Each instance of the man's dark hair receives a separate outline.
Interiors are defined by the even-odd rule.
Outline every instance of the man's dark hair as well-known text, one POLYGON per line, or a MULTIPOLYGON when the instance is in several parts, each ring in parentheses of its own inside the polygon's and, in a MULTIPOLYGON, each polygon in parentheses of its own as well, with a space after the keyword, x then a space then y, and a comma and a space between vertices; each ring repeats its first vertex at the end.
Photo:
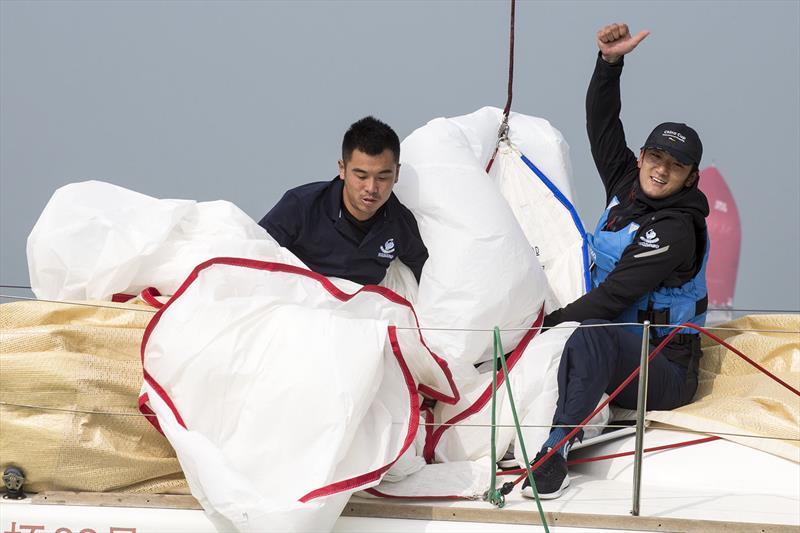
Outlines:
POLYGON ((350 160, 353 151, 357 149, 371 156, 380 155, 384 150, 388 149, 392 151, 395 157, 395 162, 399 164, 400 152, 400 141, 394 130, 385 123, 371 116, 367 116, 352 124, 344 135, 342 143, 342 160, 346 163, 350 160))

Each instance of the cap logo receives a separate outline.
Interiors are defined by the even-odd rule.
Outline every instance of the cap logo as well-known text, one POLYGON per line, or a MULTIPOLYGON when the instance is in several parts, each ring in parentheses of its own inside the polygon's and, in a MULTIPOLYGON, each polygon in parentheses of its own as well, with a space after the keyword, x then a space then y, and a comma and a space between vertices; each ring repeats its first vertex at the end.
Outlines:
POLYGON ((665 137, 673 142, 679 141, 685 144, 686 140, 686 136, 678 132, 671 130, 664 130, 661 137, 665 137))

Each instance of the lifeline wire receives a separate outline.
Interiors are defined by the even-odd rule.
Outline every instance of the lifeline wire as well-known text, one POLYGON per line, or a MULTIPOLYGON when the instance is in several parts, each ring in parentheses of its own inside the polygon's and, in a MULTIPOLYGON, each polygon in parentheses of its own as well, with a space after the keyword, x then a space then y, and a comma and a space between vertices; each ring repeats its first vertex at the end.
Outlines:
MULTIPOLYGON (((618 323, 614 322, 606 324, 581 324, 573 326, 543 326, 535 328, 502 328, 505 332, 516 331, 524 331, 539 330, 544 331, 552 329, 576 329, 598 327, 642 326, 642 323, 618 323)), ((753 329, 749 328, 719 327, 712 326, 704 328, 708 330, 768 333, 800 334, 800 330, 753 329)), ((449 328, 427 327, 409 327, 397 326, 397 330, 441 331, 478 332, 490 332, 494 330, 483 328, 449 328)), ((654 324, 650 327, 667 327, 681 329, 684 327, 667 324, 654 324)))
MULTIPOLYGON (((139 412, 124 412, 102 411, 83 409, 73 409, 0 401, 0 406, 14 407, 81 414, 93 414, 111 416, 134 417, 156 417, 156 414, 146 414, 139 412)), ((800 442, 800 437, 784 437, 714 431, 706 431, 683 428, 658 427, 658 429, 666 431, 702 434, 710 434, 735 437, 800 442)), ((582 427, 587 428, 591 427, 614 428, 621 429, 634 427, 629 425, 613 424, 587 424, 582 426, 570 425, 542 425, 520 424, 520 428, 540 428, 563 427, 567 428, 582 427)), ((490 428, 491 424, 440 423, 442 424, 420 422, 419 426, 452 426, 482 428, 490 428)), ((496 428, 515 428, 514 424, 495 424, 496 428)), ((393 422, 392 425, 401 425, 403 422, 393 422)))
POLYGON ((156 309, 129 307, 119 307, 96 304, 77 302, 63 301, 43 299, 28 297, 0 294, 0 298, 6 298, 16 300, 38 301, 66 305, 71 305, 87 307, 105 308, 117 310, 136 311, 155 313, 159 311, 156 309))
MULTIPOLYGON (((44 299, 14 295, 0 294, 0 299, 35 301, 58 304, 138 311, 155 313, 159 310, 146 308, 130 307, 116 307, 90 303, 44 299)), ((537 330, 546 331, 552 329, 572 329, 606 327, 643 326, 637 322, 625 322, 621 323, 613 322, 605 324, 581 324, 573 326, 564 326, 560 325, 547 327, 543 326, 536 328, 503 328, 503 331, 526 331, 537 330)), ((400 330, 433 331, 479 332, 494 332, 493 328, 461 328, 396 326, 395 329, 400 330)), ((788 330, 741 328, 708 326, 703 329, 717 331, 731 331, 761 333, 775 333, 800 334, 800 330, 788 330)), ((670 324, 652 324, 652 327, 665 327, 682 329, 684 327, 670 324)), ((794 311, 782 311, 788 313, 794 313, 794 311)))
POLYGON ((20 404, 2 401, 0 405, 43 410, 62 412, 85 414, 93 414, 115 416, 140 417, 140 416, 149 417, 156 417, 156 414, 146 414, 139 412, 114 412, 89 410, 73 409, 53 407, 32 405, 28 404, 20 404))
MULTIPOLYGON (((756 309, 734 308, 708 308, 707 311, 718 311, 738 313, 758 313, 781 314, 800 314, 800 309, 756 309)), ((24 285, 12 285, 0 284, 0 288, 23 289, 32 290, 32 287, 24 285)), ((2 297, 12 298, 14 297, 0 295, 2 297)), ((493 330, 485 330, 489 332, 493 330)))
POLYGON ((800 310, 788 309, 756 309, 734 308, 708 308, 707 311, 718 311, 741 312, 771 313, 780 314, 800 314, 800 310))

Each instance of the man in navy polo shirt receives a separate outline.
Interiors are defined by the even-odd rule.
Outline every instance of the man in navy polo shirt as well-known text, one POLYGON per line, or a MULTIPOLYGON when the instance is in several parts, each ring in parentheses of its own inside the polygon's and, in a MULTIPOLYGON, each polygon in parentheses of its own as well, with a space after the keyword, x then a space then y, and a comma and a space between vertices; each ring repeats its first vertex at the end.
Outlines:
POLYGON ((411 212, 391 193, 399 175, 400 142, 398 136, 387 124, 369 116, 353 123, 343 137, 342 158, 338 163, 340 174, 331 181, 311 183, 289 190, 259 223, 279 244, 292 252, 312 270, 323 275, 347 279, 360 284, 378 284, 385 276, 391 260, 399 259, 410 268, 419 283, 423 266, 428 257, 428 252, 420 236, 417 224, 411 212))

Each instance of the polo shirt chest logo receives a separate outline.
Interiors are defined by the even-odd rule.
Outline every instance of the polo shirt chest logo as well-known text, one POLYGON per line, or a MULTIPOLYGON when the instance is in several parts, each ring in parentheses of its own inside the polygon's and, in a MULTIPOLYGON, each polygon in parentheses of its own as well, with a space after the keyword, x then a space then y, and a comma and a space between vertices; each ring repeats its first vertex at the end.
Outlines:
POLYGON ((377 253, 378 257, 389 259, 394 259, 395 247, 394 239, 390 237, 381 247, 380 245, 380 250, 378 254, 377 253))

